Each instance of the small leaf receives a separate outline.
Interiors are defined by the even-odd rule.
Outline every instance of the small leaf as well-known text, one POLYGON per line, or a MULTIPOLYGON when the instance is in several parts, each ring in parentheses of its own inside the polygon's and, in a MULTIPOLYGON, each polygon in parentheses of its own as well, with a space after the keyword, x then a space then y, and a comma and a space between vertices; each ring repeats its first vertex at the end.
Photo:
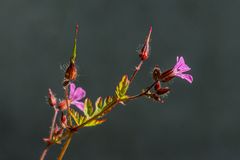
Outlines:
POLYGON ((124 75, 116 88, 116 92, 115 90, 116 96, 120 99, 122 99, 127 97, 126 95, 129 85, 129 81, 127 75, 124 75))
POLYGON ((91 127, 102 124, 103 123, 107 120, 105 119, 99 119, 97 120, 95 119, 91 121, 85 125, 83 126, 86 127, 91 127))
POLYGON ((103 107, 103 102, 102 97, 100 97, 96 100, 95 104, 96 108, 102 109, 103 107))
POLYGON ((86 117, 81 115, 76 111, 74 109, 70 108, 69 113, 73 119, 77 126, 81 125, 84 121, 86 118, 86 117))
POLYGON ((110 96, 109 96, 105 99, 106 103, 107 104, 108 104, 112 102, 113 100, 114 99, 110 96))
POLYGON ((91 117, 91 116, 93 113, 93 106, 91 100, 88 98, 86 98, 84 104, 84 113, 87 117, 91 117))

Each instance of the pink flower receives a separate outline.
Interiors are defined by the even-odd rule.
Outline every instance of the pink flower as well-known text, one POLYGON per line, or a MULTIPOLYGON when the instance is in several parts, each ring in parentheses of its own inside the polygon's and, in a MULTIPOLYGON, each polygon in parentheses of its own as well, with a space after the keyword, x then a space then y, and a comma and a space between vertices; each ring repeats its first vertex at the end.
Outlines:
POLYGON ((186 74, 183 72, 186 72, 192 69, 186 64, 185 63, 184 59, 181 55, 180 59, 179 57, 177 57, 177 61, 175 65, 172 69, 168 70, 161 74, 159 79, 163 82, 167 82, 171 80, 172 78, 176 77, 176 76, 186 80, 190 83, 192 83, 193 79, 193 78, 190 74, 186 74))
POLYGON ((184 72, 186 72, 192 69, 186 64, 185 63, 184 59, 181 55, 180 59, 177 55, 177 62, 175 66, 174 66, 172 70, 173 70, 173 73, 174 75, 186 80, 190 83, 192 83, 193 79, 193 77, 189 74, 184 74, 184 72))
MULTIPOLYGON (((85 90, 80 87, 76 87, 74 83, 70 83, 70 91, 69 98, 68 102, 70 106, 70 104, 74 105, 82 111, 84 110, 84 103, 79 100, 83 99, 86 95, 86 94, 85 90)), ((61 110, 65 110, 67 109, 67 105, 66 100, 64 100, 59 103, 59 107, 61 110)))

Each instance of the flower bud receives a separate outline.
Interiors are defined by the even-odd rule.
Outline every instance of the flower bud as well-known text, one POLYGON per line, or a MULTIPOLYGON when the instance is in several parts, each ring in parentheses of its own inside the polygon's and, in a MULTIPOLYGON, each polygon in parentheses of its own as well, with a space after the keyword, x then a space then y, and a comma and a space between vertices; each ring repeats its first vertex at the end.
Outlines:
POLYGON ((52 92, 50 88, 48 91, 48 101, 49 105, 53 107, 56 106, 57 102, 56 98, 52 92))
POLYGON ((161 85, 159 81, 155 84, 154 88, 156 91, 160 89, 161 89, 161 85))
POLYGON ((149 45, 150 41, 150 38, 152 30, 152 27, 150 27, 149 33, 141 50, 139 56, 142 61, 144 61, 148 59, 150 50, 150 43, 149 45))
POLYGON ((160 102, 161 100, 161 99, 157 94, 153 93, 151 96, 154 100, 160 102))
POLYGON ((167 87, 159 89, 155 92, 159 95, 162 95, 167 93, 171 90, 167 87))
POLYGON ((159 80, 161 75, 161 71, 158 65, 156 65, 153 70, 152 77, 153 75, 153 80, 157 81, 158 80, 159 80))

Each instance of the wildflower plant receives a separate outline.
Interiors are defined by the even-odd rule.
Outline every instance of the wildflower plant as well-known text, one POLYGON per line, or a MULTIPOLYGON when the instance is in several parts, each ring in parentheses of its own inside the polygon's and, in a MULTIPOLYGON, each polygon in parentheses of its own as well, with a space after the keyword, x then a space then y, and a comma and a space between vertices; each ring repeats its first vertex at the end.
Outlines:
POLYGON ((131 96, 128 91, 129 87, 140 70, 144 62, 149 59, 151 32, 152 34, 152 28, 151 26, 142 48, 139 52, 139 57, 140 61, 129 79, 128 75, 123 75, 120 81, 116 87, 114 95, 105 97, 106 98, 100 97, 94 102, 88 98, 86 98, 86 91, 82 87, 74 85, 78 74, 76 66, 77 48, 77 42, 78 26, 77 24, 74 41, 73 52, 68 66, 66 70, 62 84, 65 96, 58 101, 51 89, 48 90, 48 100, 49 104, 54 111, 49 136, 42 140, 47 144, 41 155, 40 160, 44 160, 50 147, 54 145, 59 145, 63 144, 59 155, 58 156, 58 160, 62 160, 65 153, 71 141, 73 135, 81 129, 87 127, 93 127, 102 124, 107 121, 106 116, 112 109, 118 105, 126 104, 128 102, 143 97, 162 103, 164 102, 164 96, 170 93, 170 88, 167 83, 176 77, 180 77, 190 83, 193 81, 193 77, 189 74, 184 73, 192 69, 185 63, 183 56, 177 58, 177 62, 171 69, 161 72, 158 64, 153 68, 152 75, 152 80, 149 85, 140 91, 140 93, 131 96))

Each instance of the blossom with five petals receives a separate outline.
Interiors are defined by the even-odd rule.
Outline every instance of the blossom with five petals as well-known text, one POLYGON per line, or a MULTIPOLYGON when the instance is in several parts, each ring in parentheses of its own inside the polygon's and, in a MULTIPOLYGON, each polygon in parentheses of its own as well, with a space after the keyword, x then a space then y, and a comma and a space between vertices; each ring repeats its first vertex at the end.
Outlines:
POLYGON ((67 109, 67 105, 70 105, 70 104, 74 105, 82 111, 84 110, 84 103, 79 100, 83 99, 86 95, 86 94, 85 90, 80 87, 76 87, 74 83, 70 83, 70 91, 69 95, 68 104, 66 102, 66 100, 62 100, 59 104, 59 108, 62 110, 66 110, 67 109))

